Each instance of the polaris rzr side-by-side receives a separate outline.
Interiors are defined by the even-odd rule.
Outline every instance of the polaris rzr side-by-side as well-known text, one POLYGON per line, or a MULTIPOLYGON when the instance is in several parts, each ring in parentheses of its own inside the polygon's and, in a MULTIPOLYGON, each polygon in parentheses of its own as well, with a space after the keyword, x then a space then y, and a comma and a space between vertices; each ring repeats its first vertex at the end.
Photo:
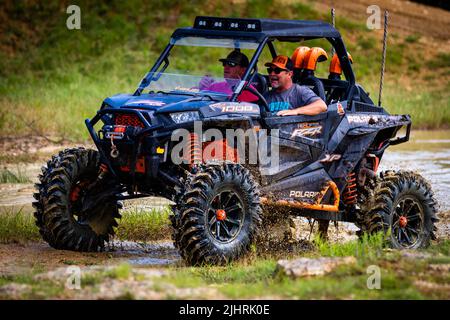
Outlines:
POLYGON ((52 157, 43 169, 34 202, 36 222, 43 238, 54 248, 81 251, 98 251, 111 238, 120 218, 121 200, 158 195, 173 201, 171 220, 174 244, 187 263, 194 265, 205 263, 222 264, 244 255, 263 229, 265 216, 279 212, 317 219, 324 225, 331 221, 353 222, 360 228, 359 235, 383 232, 393 248, 419 248, 427 246, 434 237, 436 217, 436 203, 429 183, 417 173, 406 171, 388 171, 377 174, 378 166, 387 147, 408 141, 411 127, 410 115, 391 115, 381 106, 376 106, 363 88, 356 82, 352 67, 352 57, 348 54, 339 32, 328 23, 315 21, 197 17, 193 26, 175 30, 168 44, 133 94, 119 94, 105 99, 94 117, 84 121, 97 150, 79 148, 67 149, 52 157), (327 103, 327 111, 313 116, 277 116, 271 112, 263 95, 270 89, 266 76, 258 68, 279 54, 292 56, 295 65, 294 78, 295 82, 309 87, 327 103), (225 79, 220 60, 233 51, 245 53, 250 59, 242 79, 225 79), (326 51, 316 45, 322 41, 334 49, 328 77, 315 77, 316 65, 328 59, 326 51), (214 83, 230 83, 229 91, 202 88, 200 84, 207 74, 214 83), (245 90, 258 98, 254 103, 242 102, 239 97, 245 90), (295 49, 287 53, 290 44, 295 49), (252 149, 254 142, 259 148, 252 149))

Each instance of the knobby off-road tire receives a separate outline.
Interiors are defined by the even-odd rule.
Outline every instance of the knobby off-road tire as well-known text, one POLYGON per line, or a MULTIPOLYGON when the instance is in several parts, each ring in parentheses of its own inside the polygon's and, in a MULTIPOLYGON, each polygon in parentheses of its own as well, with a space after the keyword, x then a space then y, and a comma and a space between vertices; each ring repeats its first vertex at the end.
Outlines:
POLYGON ((114 228, 118 225, 116 219, 120 219, 119 204, 116 200, 105 201, 90 212, 87 217, 79 214, 79 209, 86 194, 86 186, 95 181, 98 177, 100 164, 98 151, 80 148, 63 150, 47 164, 47 168, 41 177, 40 182, 37 186, 39 193, 34 197, 38 199, 35 205, 36 209, 36 223, 45 239, 53 248, 78 251, 97 251, 104 248, 105 241, 109 241, 110 236, 114 234, 114 228))
POLYGON ((63 153, 62 151, 57 155, 52 156, 52 159, 48 161, 46 165, 41 168, 42 173, 39 176, 39 182, 35 184, 35 188, 37 192, 33 194, 35 200, 32 204, 36 211, 34 212, 35 222, 44 241, 48 242, 52 247, 56 247, 56 243, 55 239, 44 223, 44 208, 45 204, 44 201, 47 197, 47 189, 50 179, 50 173, 52 172, 53 168, 57 167, 61 158, 60 157, 63 153))
POLYGON ((370 218, 368 214, 374 207, 375 201, 375 189, 379 182, 379 177, 377 176, 371 177, 367 176, 364 185, 360 186, 358 184, 358 193, 357 204, 360 210, 356 211, 356 216, 355 225, 361 229, 357 231, 357 235, 361 237, 365 233, 361 230, 370 224, 370 218))
POLYGON ((185 191, 178 204, 178 214, 173 215, 174 243, 187 263, 191 265, 214 264, 223 264, 239 258, 245 254, 255 240, 261 225, 261 210, 258 185, 247 169, 237 164, 211 164, 200 166, 198 171, 187 180, 185 191))
POLYGON ((181 238, 182 234, 181 223, 181 215, 183 211, 184 207, 183 198, 186 192, 186 186, 190 185, 192 180, 195 175, 191 173, 186 177, 179 180, 183 186, 181 187, 176 187, 175 192, 174 198, 172 200, 175 204, 171 206, 172 213, 169 216, 170 221, 172 226, 172 233, 171 237, 175 248, 176 248, 183 259, 185 259, 184 252, 181 248, 181 238))
POLYGON ((371 234, 382 231, 387 235, 386 240, 391 247, 398 249, 414 249, 427 247, 431 240, 436 239, 435 234, 436 228, 434 223, 438 221, 437 215, 437 205, 430 185, 423 177, 416 173, 408 171, 386 171, 381 174, 374 192, 373 207, 366 215, 364 223, 361 227, 361 235, 365 233, 371 234))

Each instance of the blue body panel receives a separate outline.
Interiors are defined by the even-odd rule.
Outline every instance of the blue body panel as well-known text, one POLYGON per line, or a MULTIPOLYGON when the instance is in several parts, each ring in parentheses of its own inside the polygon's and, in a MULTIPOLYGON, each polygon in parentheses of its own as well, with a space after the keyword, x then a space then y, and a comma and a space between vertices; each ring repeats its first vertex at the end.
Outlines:
POLYGON ((150 94, 142 94, 138 96, 135 96, 131 94, 119 94, 106 98, 103 102, 114 108, 119 108, 123 107, 153 110, 161 110, 161 112, 179 112, 193 110, 197 110, 201 107, 218 102, 216 101, 206 100, 201 100, 201 96, 197 97, 186 95, 173 95, 158 93, 154 93, 150 94))

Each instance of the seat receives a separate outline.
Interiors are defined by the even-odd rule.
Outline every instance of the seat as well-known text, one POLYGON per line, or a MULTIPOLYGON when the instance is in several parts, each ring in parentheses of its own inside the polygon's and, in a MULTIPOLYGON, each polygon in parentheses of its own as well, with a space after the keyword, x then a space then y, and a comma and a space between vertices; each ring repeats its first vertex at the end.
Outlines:
MULTIPOLYGON (((334 81, 341 81, 342 67, 341 69, 340 61, 336 53, 335 53, 332 58, 330 63, 328 79, 334 81)), ((341 100, 342 96, 345 92, 336 88, 330 88, 327 95, 327 103, 331 103, 335 101, 341 100)), ((349 53, 348 54, 347 52, 350 63, 353 63, 353 59, 349 53)))
POLYGON ((293 82, 296 83, 300 83, 302 76, 304 62, 306 53, 310 50, 310 47, 304 46, 300 46, 296 48, 291 57, 291 59, 293 63, 293 82))
MULTIPOLYGON (((329 74, 328 79, 335 80, 340 80, 341 78, 342 70, 339 59, 336 53, 335 53, 332 58, 330 63, 329 74)), ((353 62, 352 56, 348 53, 347 52, 350 63, 354 63, 353 62)))
POLYGON ((315 93, 324 101, 326 101, 325 92, 324 86, 322 82, 319 78, 315 77, 314 73, 317 67, 317 63, 320 62, 326 61, 328 58, 327 54, 323 48, 317 47, 312 47, 304 54, 303 68, 302 77, 301 75, 300 83, 304 85, 310 86, 315 93))

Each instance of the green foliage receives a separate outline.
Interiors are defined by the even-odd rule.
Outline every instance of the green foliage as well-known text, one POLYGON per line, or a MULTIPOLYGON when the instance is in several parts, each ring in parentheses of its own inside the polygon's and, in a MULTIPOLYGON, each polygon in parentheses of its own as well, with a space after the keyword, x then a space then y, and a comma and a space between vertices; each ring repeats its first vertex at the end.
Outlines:
POLYGON ((24 213, 21 208, 18 212, 12 209, 4 211, 0 213, 0 243, 10 243, 19 242, 36 241, 41 239, 38 229, 34 223, 34 217, 28 213, 24 213))
POLYGON ((412 35, 408 35, 405 39, 405 42, 410 43, 415 43, 419 41, 421 37, 421 35, 419 34, 410 34, 412 35))
MULTIPOLYGON (((41 2, 6 2, 4 27, 5 33, 0 36, 0 120, 0 134, 28 134, 36 132, 55 135, 74 141, 82 141, 89 138, 83 120, 94 115, 104 98, 117 93, 133 92, 142 76, 146 73, 167 43, 174 28, 191 25, 196 15, 211 15, 239 17, 268 17, 272 18, 330 20, 328 12, 319 12, 311 1, 289 1, 283 4, 283 10, 279 10, 280 2, 259 0, 237 1, 231 5, 227 1, 212 0, 206 4, 202 1, 121 1, 95 2, 81 0, 77 2, 81 9, 81 30, 67 30, 66 25, 67 16, 65 9, 69 3, 53 1, 41 2)), ((405 40, 390 38, 387 54, 386 72, 389 76, 384 87, 394 89, 385 91, 385 101, 390 102, 388 111, 403 110, 411 95, 396 79, 407 71, 417 80, 417 87, 413 88, 413 95, 426 105, 449 105, 448 88, 433 88, 416 77, 421 70, 421 62, 405 58, 417 51, 410 47, 417 44, 419 35, 409 35, 405 40)), ((381 39, 372 31, 367 30, 364 23, 350 20, 338 14, 336 23, 354 60, 353 66, 358 82, 372 88, 378 85, 381 50, 381 39)), ((407 107, 416 127, 440 127, 448 123, 448 112, 423 112, 423 104, 414 103, 407 107)), ((448 53, 440 53, 428 65, 434 70, 445 70, 450 65, 448 53)), ((200 61, 207 61, 208 57, 198 57, 186 55, 185 65, 198 66, 200 61)), ((281 53, 290 55, 298 44, 281 45, 277 50, 281 53)), ((319 76, 327 76, 328 62, 320 64, 319 76)), ((329 44, 316 43, 329 51, 329 44)))
POLYGON ((18 167, 17 168, 16 172, 14 172, 5 167, 0 172, 0 183, 30 183, 31 181, 25 173, 18 167))
MULTIPOLYGON (((119 222, 119 226, 116 231, 117 238, 121 240, 140 241, 144 242, 148 241, 166 239, 170 237, 169 215, 170 211, 168 208, 163 210, 155 210, 147 211, 143 210, 127 211, 122 212, 123 216, 119 222)), ((39 231, 35 224, 35 219, 33 215, 22 210, 17 211, 13 209, 8 209, 0 213, 0 243, 24 242, 42 240, 39 231)), ((66 264, 70 264, 69 260, 66 264)))
POLYGON ((139 209, 127 210, 122 212, 122 219, 119 221, 119 225, 116 231, 117 238, 121 240, 142 241, 148 241, 166 239, 170 236, 171 232, 169 218, 170 208, 160 210, 156 209, 149 210, 139 209))
POLYGON ((380 257, 385 246, 385 235, 381 232, 371 236, 366 234, 359 240, 351 241, 343 243, 332 243, 323 241, 320 237, 316 237, 314 240, 315 245, 320 256, 340 257, 351 256, 356 256, 360 261, 375 260, 380 257))
POLYGON ((126 263, 125 263, 105 272, 105 276, 106 276, 113 279, 126 279, 130 277, 131 273, 132 270, 130 265, 126 263))
POLYGON ((436 57, 432 60, 428 64, 431 69, 448 68, 450 68, 450 53, 444 53, 440 52, 442 53, 438 53, 436 57))

